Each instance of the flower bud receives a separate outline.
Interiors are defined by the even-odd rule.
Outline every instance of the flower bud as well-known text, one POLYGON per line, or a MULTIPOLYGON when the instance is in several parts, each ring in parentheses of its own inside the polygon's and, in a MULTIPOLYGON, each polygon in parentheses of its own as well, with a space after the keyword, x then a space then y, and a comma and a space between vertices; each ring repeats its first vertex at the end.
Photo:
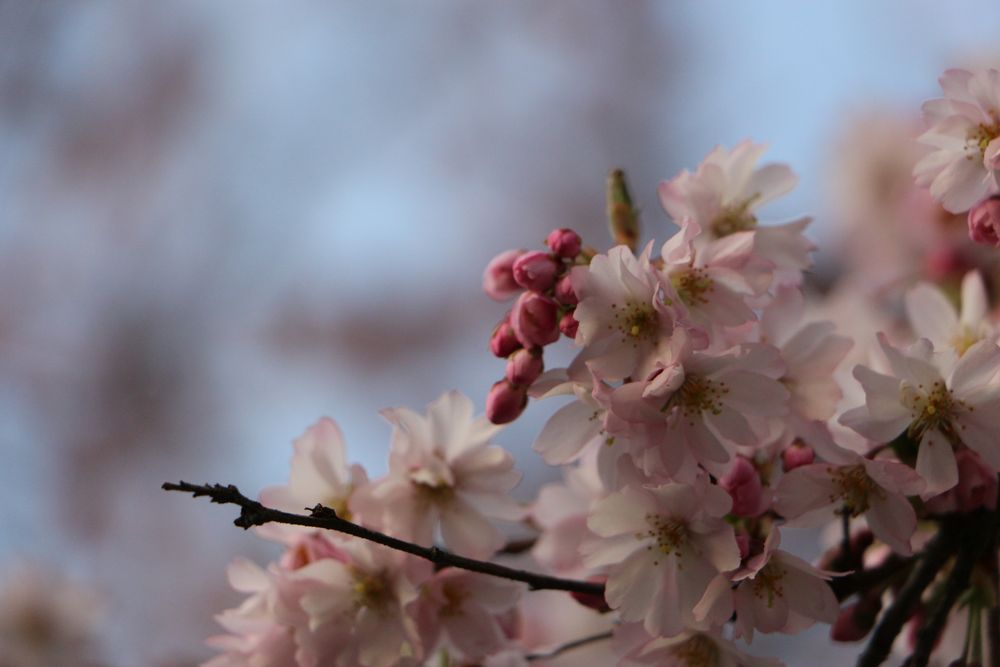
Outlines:
MULTIPOLYGON (((584 606, 603 614, 611 611, 610 607, 603 596, 579 592, 571 592, 570 595, 579 603, 584 606)), ((592 577, 587 580, 596 583, 606 583, 606 577, 592 577)))
POLYGON ((490 344, 491 351, 496 357, 505 358, 521 347, 521 344, 517 338, 511 325, 509 319, 510 313, 496 325, 491 335, 490 344))
POLYGON ((556 282, 554 290, 554 296, 559 303, 566 306, 575 306, 580 301, 572 284, 569 273, 567 273, 556 282))
POLYGON ((523 411, 527 404, 527 389, 523 387, 515 387, 508 380, 504 379, 497 382, 492 386, 486 400, 486 416, 493 424, 504 424, 515 420, 523 411))
POLYGON ((498 301, 506 300, 521 290, 514 278, 513 269, 514 262, 526 251, 518 249, 503 252, 494 257, 487 266, 483 275, 483 290, 491 298, 498 301))
POLYGON ((575 318, 572 312, 566 312, 560 320, 559 324, 559 328, 563 335, 574 340, 578 329, 579 323, 575 318))
POLYGON ((527 289, 541 293, 551 288, 555 282, 555 277, 561 266, 551 255, 540 251, 532 251, 523 254, 515 260, 512 267, 513 277, 517 284, 527 289))
POLYGON ((769 499, 762 486, 759 474, 751 462, 745 458, 739 456, 734 458, 730 469, 719 481, 719 485, 729 493, 733 500, 732 514, 742 517, 756 517, 765 511, 769 504, 769 499))
POLYGON ((815 453, 811 448, 800 441, 796 440, 786 448, 782 454, 782 459, 783 469, 787 472, 804 465, 812 464, 815 459, 815 453))
POLYGON ((998 497, 998 485, 996 475, 974 451, 964 449, 955 453, 959 479, 957 485, 948 491, 926 501, 926 505, 930 511, 939 514, 955 512, 968 512, 980 508, 985 508, 991 510, 996 508, 998 497))
POLYGON ((831 629, 831 639, 840 642, 851 642, 861 640, 870 632, 874 625, 882 606, 879 595, 866 595, 857 602, 842 608, 838 617, 831 629))
POLYGON ((551 299, 533 292, 524 292, 516 301, 510 316, 510 323, 517 338, 524 347, 541 347, 557 340, 560 333, 557 304, 551 299))
POLYGON ((521 348, 513 353, 508 360, 506 370, 506 376, 511 385, 528 387, 535 381, 542 372, 544 368, 541 349, 536 348, 532 350, 521 348))
POLYGON ((1000 196, 994 195, 974 205, 968 214, 969 235, 972 240, 978 243, 995 247, 1000 247, 1000 196))
POLYGON ((580 252, 582 244, 582 238, 574 231, 567 228, 560 228, 552 231, 548 236, 545 242, 552 252, 561 257, 568 259, 574 259, 580 252))

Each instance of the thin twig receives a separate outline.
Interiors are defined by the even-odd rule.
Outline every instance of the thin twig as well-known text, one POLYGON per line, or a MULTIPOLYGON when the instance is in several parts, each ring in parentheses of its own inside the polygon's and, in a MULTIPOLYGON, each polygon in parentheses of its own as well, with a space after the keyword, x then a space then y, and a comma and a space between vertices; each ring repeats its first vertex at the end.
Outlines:
POLYGON ((869 569, 861 570, 842 576, 833 578, 829 583, 838 601, 843 601, 856 593, 869 590, 876 586, 886 583, 894 576, 906 570, 914 561, 913 557, 905 558, 891 553, 882 563, 869 569))
POLYGON ((548 652, 528 654, 525 658, 528 662, 553 658, 565 652, 594 643, 612 638, 613 633, 611 630, 581 638, 556 647, 548 652))
POLYGON ((919 562, 889 608, 884 613, 863 653, 856 663, 856 667, 876 667, 882 664, 888 656, 894 641, 905 623, 910 617, 923 592, 933 580, 957 546, 956 538, 960 531, 961 522, 956 521, 945 521, 940 524, 939 531, 926 547, 919 562))
POLYGON ((425 547, 377 532, 341 518, 330 508, 318 504, 310 510, 310 515, 299 515, 269 508, 243 495, 236 486, 215 484, 198 485, 182 482, 175 484, 166 482, 162 486, 163 490, 193 493, 194 497, 207 496, 214 503, 239 505, 242 511, 233 524, 245 529, 272 522, 338 531, 417 556, 440 566, 448 566, 526 583, 533 590, 560 590, 604 597, 604 584, 566 579, 533 573, 489 562, 463 557, 435 547, 425 547))

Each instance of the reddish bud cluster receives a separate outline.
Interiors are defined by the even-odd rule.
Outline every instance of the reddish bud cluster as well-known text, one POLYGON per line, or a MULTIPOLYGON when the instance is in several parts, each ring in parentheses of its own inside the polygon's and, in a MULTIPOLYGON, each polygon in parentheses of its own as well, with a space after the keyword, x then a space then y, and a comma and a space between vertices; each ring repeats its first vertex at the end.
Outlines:
POLYGON ((561 334, 571 338, 575 337, 578 324, 572 314, 578 301, 569 276, 570 269, 578 263, 582 247, 581 237, 573 230, 562 228, 551 231, 545 242, 551 252, 510 250, 497 255, 488 265, 483 276, 483 289, 490 297, 498 301, 517 296, 514 306, 494 329, 490 341, 491 352, 497 357, 507 359, 506 377, 493 385, 487 397, 486 412, 489 419, 498 424, 514 421, 527 405, 527 390, 543 371, 543 347, 558 340, 561 334))

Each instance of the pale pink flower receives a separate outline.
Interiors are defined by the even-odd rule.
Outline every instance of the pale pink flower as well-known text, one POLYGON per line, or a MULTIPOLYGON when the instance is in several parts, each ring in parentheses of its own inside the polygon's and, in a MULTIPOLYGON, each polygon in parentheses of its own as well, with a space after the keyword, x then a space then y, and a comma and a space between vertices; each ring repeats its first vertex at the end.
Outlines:
POLYGON ((964 445, 974 450, 996 471, 1000 471, 1000 447, 995 436, 1000 428, 1000 349, 991 341, 981 341, 971 346, 950 370, 939 368, 932 360, 933 347, 926 339, 921 339, 904 353, 889 344, 883 333, 877 337, 891 368, 892 375, 884 375, 859 364, 853 372, 866 392, 866 404, 842 414, 840 421, 875 443, 887 443, 905 432, 919 447, 915 468, 927 482, 926 498, 950 489, 958 482, 958 476, 953 447, 964 445))
POLYGON ((945 98, 927 101, 922 107, 929 128, 918 140, 933 149, 917 163, 913 171, 917 184, 924 187, 929 186, 931 195, 952 213, 961 213, 986 196, 998 192, 997 171, 1000 164, 1000 70, 988 69, 974 72, 958 69, 949 69, 939 79, 945 98))
POLYGON ((906 312, 914 333, 919 337, 928 339, 936 351, 953 350, 955 354, 961 355, 978 341, 986 339, 995 340, 997 335, 995 328, 988 318, 989 302, 983 279, 978 271, 970 271, 963 278, 961 292, 961 312, 957 313, 952 303, 939 287, 929 283, 922 283, 908 291, 905 298, 906 312))
POLYGON ((466 662, 477 662, 483 658, 504 648, 509 643, 497 616, 516 607, 526 588, 523 584, 500 578, 449 568, 436 573, 422 584, 414 613, 416 618, 425 654, 431 655, 443 647, 451 657, 460 656, 466 662))
POLYGON ((750 275, 743 273, 753 255, 754 240, 752 234, 742 233, 730 235, 701 245, 697 250, 693 241, 703 233, 700 227, 694 220, 682 224, 682 229, 663 245, 661 253, 664 264, 663 270, 692 322, 706 329, 736 326, 757 318, 747 302, 748 297, 760 295, 767 286, 767 282, 754 286, 752 271, 750 275))
POLYGON ((390 534, 425 545, 432 545, 438 526, 446 547, 468 556, 484 558, 493 554, 504 542, 503 534, 486 518, 517 519, 524 513, 507 494, 520 480, 521 474, 513 469, 513 459, 507 451, 488 442, 500 429, 482 417, 474 418, 472 401, 455 391, 444 394, 429 405, 425 416, 406 408, 387 409, 382 413, 394 426, 389 475, 373 484, 358 505, 364 514, 382 512, 381 524, 390 534))
POLYGON ((736 572, 718 575, 695 610, 696 617, 720 624, 728 620, 735 610, 737 634, 748 642, 752 641, 754 632, 794 634, 810 627, 816 622, 831 623, 836 620, 839 610, 839 603, 826 581, 833 575, 818 569, 801 559, 780 549, 780 534, 775 526, 768 535, 762 552, 753 556, 736 572))
MULTIPOLYGON (((688 629, 672 637, 645 637, 641 644, 626 653, 622 664, 648 664, 660 667, 782 667, 783 663, 776 659, 752 656, 745 653, 731 641, 724 638, 720 632, 688 629)), ((618 632, 629 632, 627 625, 618 632)))
MULTIPOLYGON (((362 466, 355 464, 348 466, 343 435, 335 422, 327 417, 323 417, 310 427, 304 434, 294 441, 294 452, 291 462, 288 485, 268 487, 260 493, 260 500, 265 506, 294 513, 302 513, 306 508, 321 504, 336 511, 339 517, 349 520, 356 520, 351 504, 353 493, 368 483, 368 478, 362 466)), ((256 529, 261 536, 290 544, 312 529, 273 523, 261 526, 256 529)))
MULTIPOLYGON (((769 345, 753 343, 719 354, 692 351, 688 345, 679 344, 676 354, 659 361, 655 371, 642 381, 627 384, 613 391, 611 403, 612 411, 625 425, 648 431, 651 437, 645 448, 659 452, 664 474, 674 478, 688 459, 693 459, 720 475, 736 446, 756 447, 760 442, 759 430, 766 425, 766 418, 787 415, 789 393, 777 379, 785 372, 785 366, 776 349, 769 345), (659 424, 662 429, 650 429, 659 424)), ((642 466, 649 475, 652 471, 646 466, 642 466)), ((613 436, 617 431, 608 429, 613 436)))
POLYGON ((775 490, 774 509, 793 525, 817 525, 833 518, 834 512, 847 512, 853 517, 864 516, 874 535, 898 553, 909 555, 912 551, 910 540, 917 526, 916 514, 906 497, 920 494, 925 488, 924 480, 911 468, 899 462, 883 459, 870 459, 830 443, 821 452, 828 461, 798 467, 782 476, 775 490))
POLYGON ((587 348, 589 363, 595 372, 610 380, 644 375, 659 344, 673 332, 675 315, 664 292, 670 287, 650 264, 651 242, 637 259, 624 244, 614 247, 606 253, 595 256, 587 269, 575 269, 571 274, 572 286, 580 301, 573 314, 578 323, 576 343, 587 348))
POLYGON ((754 254, 772 263, 775 268, 789 273, 790 278, 811 265, 810 253, 816 247, 801 234, 810 221, 804 218, 787 224, 772 226, 758 226, 756 209, 794 189, 797 178, 787 165, 773 164, 755 167, 767 147, 744 140, 730 151, 718 146, 707 155, 694 173, 684 171, 670 181, 661 183, 658 190, 661 203, 669 215, 680 225, 693 220, 707 233, 706 240, 716 239, 742 232, 754 232, 754 254))
POLYGON ((547 464, 556 465, 573 462, 588 448, 606 437, 604 430, 605 420, 611 388, 589 370, 572 381, 564 370, 544 376, 545 381, 533 387, 532 393, 537 398, 564 395, 573 395, 578 399, 558 409, 545 424, 533 443, 533 449, 541 455, 547 464))
POLYGON ((1000 196, 994 195, 975 204, 968 212, 967 222, 970 239, 976 243, 996 248, 1000 246, 1000 196))
POLYGON ((724 490, 701 479, 695 485, 668 484, 649 489, 642 489, 630 486, 610 495, 597 503, 588 521, 589 530, 601 537, 583 544, 584 562, 589 567, 609 566, 605 595, 608 604, 619 611, 623 621, 643 621, 647 631, 654 636, 674 636, 693 621, 692 611, 717 573, 738 568, 740 556, 732 527, 722 519, 731 509, 731 499, 724 490))
POLYGON ((363 540, 352 540, 344 544, 345 559, 321 559, 299 569, 289 576, 306 586, 299 603, 308 620, 297 636, 302 667, 354 667, 392 667, 405 655, 422 655, 423 650, 416 624, 409 606, 417 597, 417 585, 430 575, 430 563, 363 540))

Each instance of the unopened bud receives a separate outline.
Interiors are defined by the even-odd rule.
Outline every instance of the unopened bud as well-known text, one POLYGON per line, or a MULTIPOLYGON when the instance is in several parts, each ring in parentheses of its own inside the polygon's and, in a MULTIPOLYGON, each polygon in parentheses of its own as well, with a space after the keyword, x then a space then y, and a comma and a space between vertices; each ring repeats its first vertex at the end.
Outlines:
POLYGON ((513 421, 523 412, 527 404, 527 389, 523 387, 515 387, 508 380, 504 379, 497 382, 492 386, 486 400, 486 416, 493 424, 505 424, 513 421))
POLYGON ((512 267, 513 276, 518 285, 539 293, 545 292, 555 284, 555 277, 561 266, 551 255, 540 251, 530 251, 517 258, 512 267))
POLYGON ((483 275, 483 290, 491 298, 498 301, 506 300, 521 290, 514 278, 513 269, 514 262, 526 251, 517 249, 505 251, 494 257, 487 266, 483 275))
POLYGON ((638 245, 639 233, 638 211, 634 208, 623 169, 615 169, 610 172, 607 183, 606 200, 609 228, 613 240, 616 244, 628 246, 634 253, 638 245))
POLYGON ((542 372, 544 368, 541 349, 530 350, 523 348, 514 352, 508 359, 506 370, 506 377, 511 384, 518 386, 530 386, 542 372))
POLYGON ((582 244, 582 238, 574 231, 567 228, 560 228, 552 231, 548 236, 545 242, 552 252, 561 257, 568 259, 574 259, 580 252, 582 244))
POLYGON ((559 303, 566 306, 576 306, 579 300, 572 283, 569 272, 557 281, 554 290, 554 296, 559 303))
POLYGON ((518 349, 522 347, 510 323, 508 314, 494 329, 491 335, 490 344, 491 351, 496 357, 505 358, 518 349))
POLYGON ((575 339, 579 324, 572 312, 568 312, 560 319, 559 328, 563 335, 571 339, 575 339))
POLYGON ((541 347, 557 340, 560 332, 558 317, 558 306, 552 299, 533 292, 524 292, 516 301, 510 315, 510 323, 517 338, 524 347, 541 347))
POLYGON ((744 517, 756 517, 765 511, 769 504, 769 499, 763 488, 759 474, 751 462, 745 458, 736 456, 729 470, 719 481, 719 485, 729 493, 733 500, 732 513, 737 516, 744 517))
POLYGON ((812 448, 799 441, 795 441, 785 449, 782 455, 782 459, 783 469, 787 472, 799 467, 813 463, 815 459, 815 454, 812 448))
POLYGON ((1000 196, 994 195, 974 205, 968 214, 969 235, 972 240, 978 243, 995 247, 1000 247, 1000 196))
POLYGON ((838 617, 831 629, 831 639, 840 642, 850 642, 862 640, 871 630, 874 626, 882 606, 879 595, 867 595, 857 602, 842 608, 838 617))
MULTIPOLYGON (((579 603, 584 606, 603 614, 611 611, 610 607, 603 596, 588 593, 576 592, 574 591, 569 594, 579 603)), ((606 577, 592 577, 587 580, 594 583, 606 583, 606 577)))

